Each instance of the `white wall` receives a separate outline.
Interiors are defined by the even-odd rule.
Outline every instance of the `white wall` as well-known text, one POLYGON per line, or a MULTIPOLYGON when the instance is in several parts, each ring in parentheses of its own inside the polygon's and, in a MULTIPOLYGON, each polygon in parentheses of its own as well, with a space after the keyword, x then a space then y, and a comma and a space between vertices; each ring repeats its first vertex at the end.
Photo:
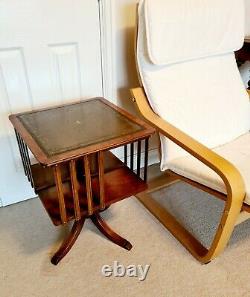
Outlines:
MULTIPOLYGON (((129 92, 129 88, 138 86, 139 85, 135 61, 134 47, 135 37, 136 13, 136 5, 138 1, 134 0, 113 0, 113 20, 114 24, 113 28, 114 48, 114 75, 114 82, 113 86, 117 104, 132 113, 140 116, 136 109, 135 104, 131 101, 131 96, 129 92)), ((158 154, 158 148, 159 144, 158 137, 154 136, 150 141, 150 163, 154 163, 159 161, 158 154)))
POLYGON ((113 9, 114 13, 114 30, 113 35, 115 43, 114 47, 115 55, 114 60, 115 58, 114 72, 115 70, 115 79, 116 95, 120 104, 127 107, 133 111, 133 108, 131 100, 129 100, 129 93, 128 91, 129 87, 138 85, 138 82, 135 64, 134 47, 135 19, 136 21, 136 0, 115 0, 113 9))

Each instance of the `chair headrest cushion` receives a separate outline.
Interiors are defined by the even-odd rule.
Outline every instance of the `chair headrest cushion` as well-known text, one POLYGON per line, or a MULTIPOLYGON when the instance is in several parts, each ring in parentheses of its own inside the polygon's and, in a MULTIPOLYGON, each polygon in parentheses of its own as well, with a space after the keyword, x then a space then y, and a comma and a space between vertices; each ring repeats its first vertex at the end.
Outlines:
POLYGON ((241 48, 244 40, 245 21, 244 4, 244 0, 142 0, 146 24, 146 31, 148 54, 152 63, 158 65, 164 65, 174 63, 232 52, 241 48))
POLYGON ((249 19, 250 13, 250 0, 245 0, 245 35, 249 40, 250 38, 250 17, 249 19))

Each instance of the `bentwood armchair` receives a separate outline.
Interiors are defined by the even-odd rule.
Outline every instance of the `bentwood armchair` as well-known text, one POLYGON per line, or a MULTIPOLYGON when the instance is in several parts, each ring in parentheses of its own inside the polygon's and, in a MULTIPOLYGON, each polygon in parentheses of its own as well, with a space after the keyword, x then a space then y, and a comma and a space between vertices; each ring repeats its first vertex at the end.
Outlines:
POLYGON ((229 240, 235 225, 250 217, 250 122, 249 97, 242 82, 235 59, 234 52, 242 47, 244 39, 244 0, 141 0, 138 9, 138 28, 136 53, 138 70, 142 86, 131 90, 134 99, 141 113, 160 132, 161 146, 161 170, 212 194, 216 197, 225 200, 225 205, 217 231, 210 247, 206 248, 192 235, 171 215, 167 211, 163 212, 152 200, 146 199, 142 202, 189 251, 202 263, 208 263, 222 252, 229 240))

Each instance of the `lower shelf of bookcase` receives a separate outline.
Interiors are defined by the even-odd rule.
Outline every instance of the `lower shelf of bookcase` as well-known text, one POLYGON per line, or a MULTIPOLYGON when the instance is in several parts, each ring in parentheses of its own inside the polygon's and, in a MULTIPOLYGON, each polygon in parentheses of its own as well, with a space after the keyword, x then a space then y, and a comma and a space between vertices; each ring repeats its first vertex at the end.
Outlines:
MULTIPOLYGON (((146 183, 111 153, 107 151, 105 158, 104 190, 105 192, 105 206, 107 207, 114 203, 143 191, 147 188, 146 183)), ((43 168, 40 165, 36 164, 32 171, 35 183, 43 184, 43 186, 37 187, 36 191, 42 202, 42 203, 51 219, 54 225, 60 225, 62 224, 60 216, 59 205, 57 191, 55 184, 53 182, 53 173, 49 172, 50 168, 43 168)), ((75 218, 74 211, 74 205, 70 180, 67 176, 67 170, 65 169, 63 176, 63 190, 67 215, 67 221, 69 222, 75 218)), ((81 215, 87 217, 88 215, 87 201, 85 188, 85 184, 83 181, 79 181, 79 186, 78 191, 80 203, 81 215)), ((99 186, 98 177, 93 173, 92 182, 93 203, 95 212, 100 210, 99 203, 99 186)))

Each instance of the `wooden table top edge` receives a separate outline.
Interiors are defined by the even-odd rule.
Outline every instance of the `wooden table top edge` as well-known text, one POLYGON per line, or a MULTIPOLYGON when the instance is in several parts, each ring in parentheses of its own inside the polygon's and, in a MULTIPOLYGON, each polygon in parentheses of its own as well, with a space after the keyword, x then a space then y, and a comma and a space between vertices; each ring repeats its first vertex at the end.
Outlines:
POLYGON ((144 139, 151 136, 155 133, 155 129, 145 122, 117 106, 106 99, 101 97, 92 98, 71 103, 67 104, 59 105, 53 107, 38 109, 31 111, 24 112, 10 115, 9 118, 14 127, 23 139, 39 163, 44 166, 52 166, 56 164, 61 163, 73 159, 81 157, 87 154, 91 154, 101 150, 105 151, 106 150, 115 148, 135 141, 144 139), (134 133, 118 137, 115 137, 106 141, 80 148, 75 149, 49 156, 45 153, 37 143, 34 138, 22 123, 18 117, 21 115, 54 109, 62 107, 69 106, 86 102, 90 101, 93 100, 98 100, 109 106, 113 109, 120 113, 133 122, 143 128, 142 130, 134 132, 134 133))
POLYGON ((11 115, 10 114, 9 119, 16 130, 20 135, 35 157, 36 157, 37 161, 43 165, 46 165, 48 162, 49 164, 49 159, 45 153, 40 147, 32 136, 27 130, 17 116, 18 115, 11 115))
POLYGON ((154 134, 155 130, 155 129, 147 123, 139 118, 133 115, 125 110, 121 108, 104 98, 100 98, 100 102, 101 101, 107 105, 114 109, 123 115, 127 118, 135 123, 140 126, 144 127, 145 130, 152 130, 154 134))

